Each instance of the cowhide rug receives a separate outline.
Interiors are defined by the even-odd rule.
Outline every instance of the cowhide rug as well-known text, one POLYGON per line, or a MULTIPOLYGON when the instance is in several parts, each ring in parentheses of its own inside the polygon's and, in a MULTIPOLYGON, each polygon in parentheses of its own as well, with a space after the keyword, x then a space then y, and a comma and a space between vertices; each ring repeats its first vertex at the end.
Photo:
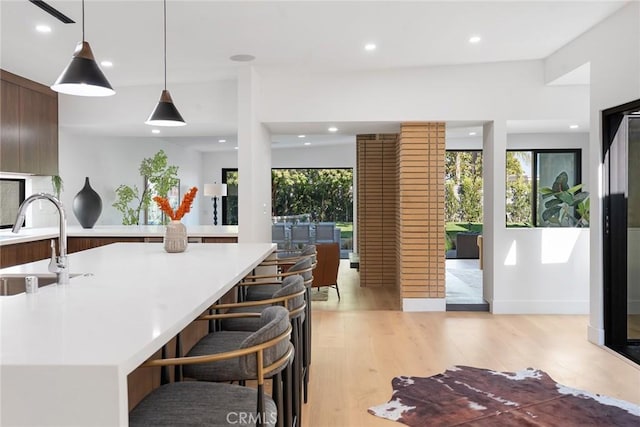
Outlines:
POLYGON ((640 406, 627 402, 575 389, 558 384, 545 372, 531 368, 513 373, 462 366, 455 366, 440 374, 429 377, 397 377, 392 380, 393 392, 392 399, 387 403, 369 408, 369 413, 384 418, 400 422, 410 426, 605 426, 640 426, 640 406))

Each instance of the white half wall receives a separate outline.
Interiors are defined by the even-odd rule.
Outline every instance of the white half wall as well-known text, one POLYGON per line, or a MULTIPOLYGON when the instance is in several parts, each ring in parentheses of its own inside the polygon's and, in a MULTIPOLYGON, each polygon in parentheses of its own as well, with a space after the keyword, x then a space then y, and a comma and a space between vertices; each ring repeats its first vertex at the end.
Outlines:
POLYGON ((589 230, 576 228, 549 228, 515 229, 509 228, 499 233, 500 244, 494 245, 494 262, 501 272, 500 280, 494 284, 494 298, 490 308, 494 314, 518 314, 522 313, 541 314, 587 314, 589 307, 589 230))

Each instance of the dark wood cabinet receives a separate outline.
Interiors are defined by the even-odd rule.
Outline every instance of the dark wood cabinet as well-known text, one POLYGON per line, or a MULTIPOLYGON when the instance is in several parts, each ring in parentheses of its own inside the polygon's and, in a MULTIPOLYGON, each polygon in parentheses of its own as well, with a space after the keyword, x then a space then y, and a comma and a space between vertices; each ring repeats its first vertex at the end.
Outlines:
POLYGON ((19 129, 20 121, 19 117, 20 107, 19 94, 21 88, 17 85, 0 79, 0 125, 0 171, 7 172, 19 172, 19 154, 20 134, 19 129))
MULTIPOLYGON (((41 240, 2 246, 0 249, 0 268, 4 268, 46 259, 50 258, 51 250, 50 239, 41 240)), ((56 237, 56 239, 56 249, 58 246, 56 237)))
POLYGON ((68 237, 67 242, 67 250, 69 254, 98 247, 120 242, 136 242, 138 243, 146 241, 143 237, 68 237))
POLYGON ((202 243, 236 243, 238 242, 238 238, 236 237, 203 237, 202 239, 202 243))
POLYGON ((2 86, 0 94, 2 109, 0 120, 0 129, 2 140, 0 147, 0 172, 16 172, 40 175, 58 175, 58 94, 45 86, 0 69, 0 74, 2 86))
MULTIPOLYGON (((0 268, 3 268, 50 258, 51 251, 50 246, 50 239, 7 245, 0 247, 0 268)), ((162 243, 162 238, 150 237, 67 237, 67 252, 70 254, 114 243, 125 242, 133 242, 162 243)), ((237 243, 237 237, 202 237, 202 243, 237 243)), ((56 237, 56 248, 58 248, 56 237)))

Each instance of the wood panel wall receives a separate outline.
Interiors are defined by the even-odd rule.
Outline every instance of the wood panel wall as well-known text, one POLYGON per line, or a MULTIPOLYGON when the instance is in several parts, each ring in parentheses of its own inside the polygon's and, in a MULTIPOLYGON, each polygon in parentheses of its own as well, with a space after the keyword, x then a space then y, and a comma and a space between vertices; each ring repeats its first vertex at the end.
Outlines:
POLYGON ((378 135, 357 135, 357 197, 358 251, 360 259, 360 284, 364 287, 397 287, 396 238, 396 201, 397 187, 396 158, 398 134, 380 134, 378 135))
POLYGON ((398 278, 401 298, 445 298, 444 181, 445 151, 445 123, 424 123, 402 123, 397 152, 398 195, 396 260, 398 265, 398 278))

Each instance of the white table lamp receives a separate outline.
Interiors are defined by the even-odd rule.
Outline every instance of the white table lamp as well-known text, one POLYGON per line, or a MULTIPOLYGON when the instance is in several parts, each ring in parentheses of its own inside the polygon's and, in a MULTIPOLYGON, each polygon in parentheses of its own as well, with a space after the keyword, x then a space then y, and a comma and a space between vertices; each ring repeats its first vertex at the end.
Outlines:
POLYGON ((227 196, 227 184, 222 184, 215 183, 211 184, 204 184, 204 195, 209 196, 213 198, 213 217, 214 225, 218 225, 217 218, 217 197, 227 196))

